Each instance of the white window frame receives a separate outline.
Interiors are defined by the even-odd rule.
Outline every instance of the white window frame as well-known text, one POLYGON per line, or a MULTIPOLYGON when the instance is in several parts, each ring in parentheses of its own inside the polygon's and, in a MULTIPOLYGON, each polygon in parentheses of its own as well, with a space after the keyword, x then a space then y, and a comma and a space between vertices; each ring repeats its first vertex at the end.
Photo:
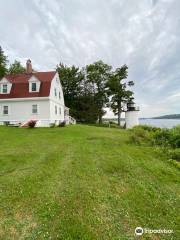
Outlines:
POLYGON ((59 115, 61 115, 61 107, 59 107, 59 115))
POLYGON ((12 84, 13 83, 10 83, 4 76, 4 78, 0 80, 0 94, 9 94, 11 90, 12 84))
POLYGON ((7 94, 8 92, 8 84, 2 84, 2 92, 3 94, 7 94), (6 88, 6 91, 4 91, 4 90, 4 86, 6 86, 5 90, 6 88))
POLYGON ((32 113, 34 115, 38 114, 38 105, 36 104, 32 104, 32 113), (34 112, 34 108, 33 107, 36 106, 36 112, 34 112))
POLYGON ((37 83, 36 82, 32 82, 31 85, 31 92, 37 92, 37 83), (33 85, 34 83, 36 87, 35 86, 35 90, 33 90, 33 85))
POLYGON ((41 83, 35 76, 33 76, 28 80, 29 84, 29 92, 36 93, 40 91, 40 87, 41 83), (32 89, 32 85, 35 84, 36 84, 36 91, 33 91, 32 89))
POLYGON ((5 116, 9 115, 9 106, 7 105, 3 105, 2 108, 2 114, 5 116), (7 113, 4 113, 4 107, 7 107, 7 113))

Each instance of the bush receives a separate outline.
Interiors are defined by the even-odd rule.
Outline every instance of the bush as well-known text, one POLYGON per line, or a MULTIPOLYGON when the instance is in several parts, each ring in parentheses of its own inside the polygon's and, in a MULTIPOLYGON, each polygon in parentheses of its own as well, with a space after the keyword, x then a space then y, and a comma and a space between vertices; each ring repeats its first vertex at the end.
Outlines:
POLYGON ((149 132, 155 132, 159 130, 161 130, 161 128, 159 128, 147 125, 140 125, 133 128, 139 128, 145 130, 149 132))
POLYGON ((34 128, 36 124, 37 121, 35 120, 30 120, 28 123, 28 127, 30 128, 34 128))
POLYGON ((168 154, 170 158, 179 162, 180 162, 180 148, 176 148, 178 149, 169 150, 168 153, 168 154))
POLYGON ((130 131, 132 131, 131 140, 133 143, 137 144, 141 144, 149 142, 151 142, 151 137, 150 132, 145 130, 141 127, 137 126, 139 127, 135 127, 130 131))
POLYGON ((59 125, 57 126, 61 127, 65 127, 66 123, 64 120, 63 122, 59 123, 59 125))
POLYGON ((160 151, 165 153, 171 160, 175 160, 177 164, 180 160, 180 126, 175 127, 171 129, 163 129, 146 126, 138 126, 129 131, 133 132, 132 133, 131 137, 131 141, 136 144, 149 144, 155 146, 159 146, 160 148, 159 149, 160 151))
POLYGON ((176 148, 180 148, 180 125, 178 125, 178 126, 171 129, 171 135, 170 142, 172 147, 176 148))
POLYGON ((169 130, 167 129, 162 129, 154 133, 153 138, 154 136, 154 142, 156 145, 169 146, 170 146, 170 141, 171 135, 169 130))
POLYGON ((146 140, 147 141, 153 145, 157 145, 165 147, 178 148, 180 147, 180 126, 175 127, 171 129, 162 128, 164 129, 149 126, 143 125, 142 125, 134 127, 131 131, 132 131, 132 139, 135 143, 139 143, 146 140))
POLYGON ((50 123, 50 128, 54 128, 56 126, 55 123, 50 123))
POLYGON ((116 124, 116 125, 118 124, 114 121, 109 121, 109 124, 116 124))
POLYGON ((180 127, 174 127, 176 128, 168 129, 161 129, 154 134, 155 143, 158 145, 161 145, 166 147, 179 148, 180 146, 180 127))

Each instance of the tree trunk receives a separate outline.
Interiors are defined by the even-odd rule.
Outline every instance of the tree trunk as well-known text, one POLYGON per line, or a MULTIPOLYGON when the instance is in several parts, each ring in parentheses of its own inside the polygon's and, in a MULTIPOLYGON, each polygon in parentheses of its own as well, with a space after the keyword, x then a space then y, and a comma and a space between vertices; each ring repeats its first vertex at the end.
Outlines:
POLYGON ((122 110, 118 109, 118 125, 121 126, 121 111, 122 110))
POLYGON ((121 102, 119 100, 118 107, 118 125, 121 126, 121 102))
POLYGON ((102 124, 102 115, 99 115, 99 124, 102 124))

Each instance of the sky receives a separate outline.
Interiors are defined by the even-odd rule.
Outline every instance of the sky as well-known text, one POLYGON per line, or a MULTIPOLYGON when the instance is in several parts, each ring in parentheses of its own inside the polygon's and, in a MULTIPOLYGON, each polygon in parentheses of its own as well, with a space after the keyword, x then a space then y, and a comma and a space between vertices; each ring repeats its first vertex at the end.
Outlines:
MULTIPOLYGON (((61 62, 67 65, 75 65, 81 67, 101 59, 115 68, 127 63, 129 70, 128 80, 132 80, 136 83, 133 89, 135 93, 135 101, 140 107, 140 117, 146 117, 159 116, 159 115, 180 113, 180 0, 33 0, 29 1, 25 0, 0 0, 0 44, 5 52, 9 59, 10 63, 17 59, 24 64, 29 57, 33 64, 33 68, 40 71, 43 71, 55 69, 56 65, 61 62)), ((114 115, 108 109, 106 117, 111 117, 114 115)))

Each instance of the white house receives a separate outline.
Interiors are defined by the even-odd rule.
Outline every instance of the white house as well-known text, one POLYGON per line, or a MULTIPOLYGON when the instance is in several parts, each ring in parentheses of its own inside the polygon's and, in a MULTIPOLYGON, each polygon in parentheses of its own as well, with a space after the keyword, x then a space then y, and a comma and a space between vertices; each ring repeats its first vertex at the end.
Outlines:
POLYGON ((30 120, 37 120, 37 126, 41 127, 48 126, 52 123, 58 124, 61 122, 65 121, 68 125, 70 121, 74 123, 73 119, 69 116, 69 110, 66 106, 65 108, 63 92, 58 73, 54 71, 48 72, 33 72, 31 62, 29 59, 26 64, 26 73, 14 75, 7 75, 0 80, 0 124, 17 124, 26 122, 30 120))

